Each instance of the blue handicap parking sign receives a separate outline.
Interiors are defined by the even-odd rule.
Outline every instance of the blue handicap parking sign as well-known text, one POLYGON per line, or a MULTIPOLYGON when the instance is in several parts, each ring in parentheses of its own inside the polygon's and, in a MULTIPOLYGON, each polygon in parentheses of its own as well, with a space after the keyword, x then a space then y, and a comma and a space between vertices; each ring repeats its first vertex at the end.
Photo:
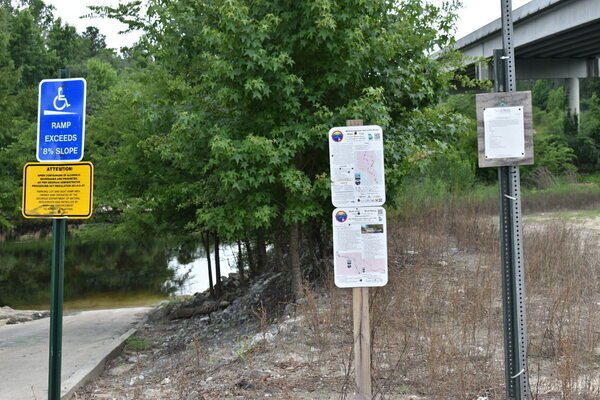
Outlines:
POLYGON ((37 142, 37 160, 41 162, 76 162, 82 160, 84 148, 86 97, 86 81, 82 78, 75 78, 71 79, 50 79, 41 81, 39 88, 38 131, 37 142))

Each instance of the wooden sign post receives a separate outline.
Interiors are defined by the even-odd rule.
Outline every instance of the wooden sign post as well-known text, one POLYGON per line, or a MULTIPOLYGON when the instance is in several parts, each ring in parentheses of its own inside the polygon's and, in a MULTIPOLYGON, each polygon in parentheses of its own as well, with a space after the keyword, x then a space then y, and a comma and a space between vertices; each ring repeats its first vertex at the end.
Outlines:
MULTIPOLYGON (((353 317, 354 327, 353 331, 354 335, 354 354, 355 378, 357 389, 357 400, 372 400, 371 375, 371 346, 370 323, 369 294, 369 287, 353 288, 353 317)), ((363 125, 363 120, 346 120, 346 126, 359 126, 363 125)))
POLYGON ((370 328, 369 288, 364 287, 360 288, 353 288, 353 310, 354 332, 354 351, 355 379, 357 387, 357 400, 371 400, 372 396, 371 381, 371 356, 370 349, 371 345, 370 328))
POLYGON ((383 129, 376 125, 363 125, 363 120, 348 120, 345 127, 332 127, 328 134, 332 203, 335 208, 332 213, 334 282, 336 286, 342 288, 351 288, 353 296, 353 319, 354 363, 357 400, 372 400, 369 288, 385 286, 388 280, 387 257, 387 232, 386 211, 382 206, 385 202, 385 185, 383 135, 383 129))

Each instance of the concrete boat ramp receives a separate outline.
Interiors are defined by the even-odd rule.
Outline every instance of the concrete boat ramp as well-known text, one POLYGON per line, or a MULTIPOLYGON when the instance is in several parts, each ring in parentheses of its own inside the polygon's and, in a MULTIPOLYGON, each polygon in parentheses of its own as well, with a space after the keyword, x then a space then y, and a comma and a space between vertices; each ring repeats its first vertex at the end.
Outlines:
MULTIPOLYGON (((102 372, 105 362, 120 351, 125 341, 145 319, 152 307, 139 307, 105 310, 87 311, 65 314, 63 321, 63 337, 61 389, 62 399, 68 399, 76 389, 102 372)), ((0 400, 47 400, 49 354, 49 317, 39 320, 13 325, 0 326, 0 400)))

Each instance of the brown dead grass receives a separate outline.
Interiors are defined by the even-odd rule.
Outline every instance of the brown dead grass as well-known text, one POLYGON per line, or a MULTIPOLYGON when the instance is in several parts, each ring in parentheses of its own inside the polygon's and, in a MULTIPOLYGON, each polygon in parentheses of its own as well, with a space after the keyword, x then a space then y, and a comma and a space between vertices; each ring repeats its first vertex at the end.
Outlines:
MULTIPOLYGON (((389 285, 370 291, 371 308, 373 392, 377 400, 450 400, 505 399, 504 364, 498 224, 489 205, 476 202, 450 201, 423 209, 416 215, 392 218, 388 221, 389 285)), ((353 399, 355 390, 352 357, 351 290, 336 288, 330 280, 321 287, 305 286, 305 304, 294 307, 290 320, 272 321, 260 310, 255 314, 256 330, 242 335, 238 326, 206 325, 197 320, 172 322, 145 327, 141 333, 160 344, 130 375, 112 378, 107 374, 78 394, 78 399, 248 399, 271 398, 287 400, 316 399, 353 399), (123 383, 140 374, 146 374, 145 386, 129 386, 123 383), (274 339, 261 342, 251 341, 254 333, 274 333, 274 339), (192 336, 191 343, 177 348, 175 338, 192 336)), ((534 400, 600 400, 600 273, 598 239, 578 225, 545 221, 525 224, 525 252, 528 330, 529 334, 529 374, 534 400)), ((126 361, 121 358, 114 361, 113 366, 126 361)))
MULTIPOLYGON (((448 202, 413 216, 389 220, 388 236, 390 279, 387 287, 371 289, 372 350, 374 394, 376 399, 395 399, 402 395, 417 395, 425 399, 505 399, 504 365, 498 221, 488 213, 488 205, 448 202)), ((563 222, 551 222, 529 226, 525 223, 525 252, 530 384, 533 399, 600 399, 600 274, 598 238, 576 225, 563 222)), ((329 304, 319 313, 315 300, 310 298, 305 310, 315 345, 328 346, 336 338, 351 332, 349 291, 330 287, 329 304)), ((344 398, 355 390, 349 364, 348 375, 339 398, 344 398)), ((347 362, 352 349, 350 345, 346 350, 347 362)))

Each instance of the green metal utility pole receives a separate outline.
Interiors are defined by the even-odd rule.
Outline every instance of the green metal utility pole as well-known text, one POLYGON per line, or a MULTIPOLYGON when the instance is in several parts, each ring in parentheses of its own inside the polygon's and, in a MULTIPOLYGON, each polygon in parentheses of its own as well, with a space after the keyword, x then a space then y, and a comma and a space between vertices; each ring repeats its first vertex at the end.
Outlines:
MULTIPOLYGON (((64 282, 64 261, 65 245, 66 219, 53 219, 53 229, 51 287, 50 329, 49 360, 48 400, 60 400, 61 396, 61 378, 62 344, 63 310, 64 282)), ((59 72, 59 78, 69 78, 68 70, 62 69, 59 72)))
MULTIPOLYGON (((528 378, 527 355, 527 329, 525 303, 525 290, 522 219, 519 165, 498 167, 498 172, 500 191, 500 219, 503 311, 504 319, 505 363, 506 395, 508 400, 529 400, 531 397, 528 378)), ((512 0, 501 0, 501 10, 503 49, 494 51, 495 91, 500 92, 516 92, 516 76, 513 41, 512 0)))

